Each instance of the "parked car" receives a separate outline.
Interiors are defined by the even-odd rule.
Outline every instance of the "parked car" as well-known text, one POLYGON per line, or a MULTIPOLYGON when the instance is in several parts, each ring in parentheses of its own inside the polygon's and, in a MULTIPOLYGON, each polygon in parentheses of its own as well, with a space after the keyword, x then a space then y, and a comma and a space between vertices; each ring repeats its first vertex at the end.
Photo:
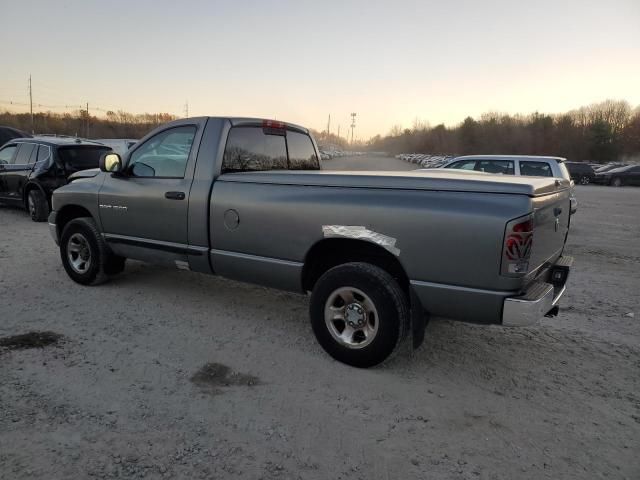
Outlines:
POLYGON ((385 360, 410 332, 416 347, 424 336, 425 312, 473 322, 518 325, 534 324, 543 314, 555 314, 572 260, 563 254, 570 221, 570 181, 563 178, 465 174, 451 169, 426 172, 350 172, 320 171, 319 152, 307 129, 292 124, 256 119, 201 117, 175 121, 157 128, 134 146, 123 158, 113 152, 102 156, 99 169, 73 174, 71 183, 54 191, 49 225, 67 274, 79 284, 94 285, 123 270, 126 258, 148 261, 301 293, 311 292, 310 313, 312 328, 320 344, 332 357, 353 366, 368 367, 385 360))
POLYGON ((133 139, 95 139, 95 141, 107 146, 108 146, 115 152, 122 156, 139 140, 133 139))
POLYGON ((594 183, 619 187, 626 185, 640 185, 640 165, 629 165, 622 167, 613 169, 603 172, 596 173, 594 183))
POLYGON ((0 146, 4 145, 7 142, 13 139, 18 138, 28 138, 32 136, 27 133, 12 127, 0 126, 0 146))
POLYGON ((566 159, 561 157, 513 155, 470 155, 455 158, 441 167, 441 168, 471 171, 505 175, 530 176, 555 177, 571 181, 571 214, 575 213, 577 209, 577 201, 573 187, 574 183, 565 164, 566 159))
POLYGON ((564 162, 572 180, 579 184, 586 185, 590 183, 595 177, 595 173, 593 167, 586 163, 582 162, 564 162))
POLYGON ((50 201, 52 192, 57 188, 67 183, 67 176, 80 170, 98 167, 100 155, 111 150, 109 147, 85 140, 51 137, 33 137, 12 139, 0 149, 0 202, 26 207, 34 221, 45 221, 50 211, 50 201))
POLYGON ((602 173, 607 172, 611 170, 627 166, 629 165, 622 163, 610 163, 605 165, 604 165, 596 169, 595 168, 595 173, 602 173))

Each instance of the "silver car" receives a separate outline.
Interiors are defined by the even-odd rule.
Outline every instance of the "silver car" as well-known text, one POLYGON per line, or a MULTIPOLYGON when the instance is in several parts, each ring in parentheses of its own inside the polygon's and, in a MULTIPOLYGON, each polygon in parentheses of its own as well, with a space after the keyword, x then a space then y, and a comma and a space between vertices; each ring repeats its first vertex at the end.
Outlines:
POLYGON ((574 194, 574 183, 571 179, 570 174, 565 164, 566 159, 562 157, 546 156, 511 155, 469 155, 455 158, 441 168, 509 175, 541 177, 552 177, 565 179, 571 182, 571 213, 575 213, 577 209, 577 201, 574 194))

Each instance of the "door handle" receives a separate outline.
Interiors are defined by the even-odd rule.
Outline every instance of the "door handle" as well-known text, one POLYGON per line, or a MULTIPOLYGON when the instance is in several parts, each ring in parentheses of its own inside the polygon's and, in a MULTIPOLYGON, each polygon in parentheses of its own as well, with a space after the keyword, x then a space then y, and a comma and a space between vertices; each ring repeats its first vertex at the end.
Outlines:
POLYGON ((175 200, 181 200, 185 199, 185 193, 183 192, 174 191, 170 191, 165 193, 165 198, 175 200))

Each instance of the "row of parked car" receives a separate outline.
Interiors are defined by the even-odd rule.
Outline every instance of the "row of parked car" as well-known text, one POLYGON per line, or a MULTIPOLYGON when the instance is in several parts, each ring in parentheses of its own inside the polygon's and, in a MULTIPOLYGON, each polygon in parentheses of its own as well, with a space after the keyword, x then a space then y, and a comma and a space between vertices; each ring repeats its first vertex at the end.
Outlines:
POLYGON ((412 163, 419 165, 424 168, 437 168, 443 166, 451 161, 455 157, 450 155, 441 155, 419 154, 414 154, 402 154, 396 155, 396 158, 412 163))
POLYGON ((586 185, 591 183, 616 186, 633 185, 640 185, 640 165, 628 164, 613 162, 605 164, 598 164, 583 162, 572 162, 560 157, 491 155, 457 157, 445 155, 415 154, 396 154, 396 158, 419 165, 423 168, 452 168, 502 174, 533 176, 553 176, 568 177, 577 184, 586 185))
POLYGON ((320 159, 323 160, 328 160, 345 156, 357 156, 364 155, 366 152, 350 151, 345 151, 338 149, 327 148, 319 147, 320 159))
POLYGON ((0 202, 25 207, 34 221, 46 221, 50 211, 51 194, 54 190, 67 183, 68 177, 75 172, 98 167, 100 158, 106 152, 114 151, 122 155, 137 141, 133 139, 110 139, 90 140, 72 137, 43 134, 34 136, 8 127, 0 127, 0 139, 3 143, 0 149, 0 202))

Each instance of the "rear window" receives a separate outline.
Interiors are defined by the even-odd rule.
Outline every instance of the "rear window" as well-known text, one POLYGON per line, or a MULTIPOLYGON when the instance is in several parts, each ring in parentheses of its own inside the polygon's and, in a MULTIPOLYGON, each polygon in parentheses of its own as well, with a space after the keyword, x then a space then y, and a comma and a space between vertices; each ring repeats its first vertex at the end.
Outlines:
POLYGON ((76 171, 95 168, 99 168, 99 160, 102 154, 112 150, 107 147, 81 146, 76 146, 72 147, 62 147, 58 148, 58 155, 66 171, 76 171))
POLYGON ((222 172, 253 171, 259 171, 293 169, 299 170, 306 169, 320 169, 319 162, 312 142, 309 136, 305 134, 288 130, 272 128, 252 127, 235 127, 230 130, 223 158, 222 172))
POLYGON ((505 160, 480 160, 477 164, 475 169, 483 172, 497 174, 514 175, 514 165, 513 161, 505 160))
POLYGON ((287 131, 286 137, 289 161, 289 169, 303 170, 307 169, 316 170, 320 168, 318 159, 312 142, 309 136, 305 134, 291 131, 287 131))
POLYGON ((550 165, 546 162, 520 161, 520 174, 524 176, 531 176, 552 177, 553 175, 550 165))
POLYGON ((226 172, 241 171, 256 171, 282 169, 287 169, 286 143, 284 135, 266 134, 261 127, 235 127, 230 131, 224 153, 222 171, 226 172))

